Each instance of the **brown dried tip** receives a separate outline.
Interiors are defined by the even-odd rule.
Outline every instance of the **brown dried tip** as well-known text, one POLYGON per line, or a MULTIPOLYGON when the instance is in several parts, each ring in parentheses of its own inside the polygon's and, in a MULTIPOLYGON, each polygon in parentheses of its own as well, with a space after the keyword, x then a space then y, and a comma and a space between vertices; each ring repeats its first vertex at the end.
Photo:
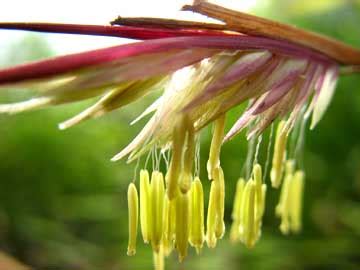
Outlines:
POLYGON ((329 37, 309 31, 297 28, 297 27, 281 23, 262 18, 237 11, 232 10, 213 4, 203 1, 194 1, 194 5, 185 5, 181 10, 195 12, 224 22, 229 30, 240 32, 246 34, 257 36, 261 36, 279 40, 282 40, 310 48, 323 54, 331 58, 344 65, 360 65, 360 50, 329 37))

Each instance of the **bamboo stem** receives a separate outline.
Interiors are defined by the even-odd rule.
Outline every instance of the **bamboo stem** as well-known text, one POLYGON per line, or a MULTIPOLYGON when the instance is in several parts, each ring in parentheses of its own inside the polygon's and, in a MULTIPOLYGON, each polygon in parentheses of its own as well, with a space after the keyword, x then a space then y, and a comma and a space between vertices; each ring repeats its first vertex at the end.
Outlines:
POLYGON ((195 29, 204 30, 202 29, 211 30, 218 30, 222 31, 227 30, 227 26, 224 24, 207 23, 201 22, 191 21, 179 20, 159 18, 137 17, 122 17, 120 16, 114 20, 109 24, 114 25, 122 25, 126 26, 147 27, 152 27, 154 28, 161 27, 173 29, 195 29))
POLYGON ((246 34, 271 38, 273 39, 284 40, 303 46, 307 47, 322 53, 342 64, 347 65, 360 65, 360 50, 336 40, 323 35, 297 28, 297 27, 276 22, 266 19, 236 11, 231 10, 217 5, 202 1, 191 5, 185 5, 181 10, 191 11, 217 19, 226 23, 227 29, 240 32, 246 34))

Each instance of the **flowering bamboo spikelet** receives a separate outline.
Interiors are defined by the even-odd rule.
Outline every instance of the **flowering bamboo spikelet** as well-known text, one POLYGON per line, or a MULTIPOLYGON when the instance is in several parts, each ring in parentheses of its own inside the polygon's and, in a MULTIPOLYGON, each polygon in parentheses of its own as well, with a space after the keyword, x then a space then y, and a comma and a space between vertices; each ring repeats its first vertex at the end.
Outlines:
POLYGON ((216 222, 215 235, 218 239, 222 238, 225 232, 224 212, 225 208, 225 188, 224 175, 223 171, 221 167, 217 167, 214 171, 214 177, 213 181, 215 181, 217 185, 217 198, 216 203, 217 207, 216 212, 216 222))
POLYGON ((149 178, 149 174, 147 170, 141 170, 140 173, 140 220, 142 236, 144 241, 144 243, 149 243, 151 239, 151 227, 152 229, 151 222, 152 215, 151 202, 151 190, 149 178))
POLYGON ((272 164, 272 168, 270 174, 272 186, 275 188, 279 187, 281 183, 283 168, 283 164, 284 160, 286 157, 286 152, 287 134, 285 130, 284 129, 285 125, 285 121, 281 121, 278 125, 276 135, 274 149, 273 159, 272 164))
POLYGON ((193 182, 191 188, 191 196, 190 219, 190 226, 189 241, 191 245, 195 247, 198 254, 199 254, 203 246, 204 238, 204 198, 202 185, 200 180, 197 176, 193 182))
POLYGON ((174 128, 173 134, 172 157, 169 170, 167 182, 167 195, 171 201, 177 195, 178 187, 179 180, 182 166, 182 160, 184 148, 184 143, 186 135, 186 130, 182 121, 179 125, 174 128))
MULTIPOLYGON (((186 257, 189 243, 199 252, 205 239, 209 248, 214 248, 225 231, 224 215, 225 199, 224 174, 220 165, 220 152, 222 144, 246 129, 246 139, 254 139, 263 134, 272 123, 278 121, 270 177, 272 187, 281 189, 280 199, 275 211, 277 216, 281 218, 280 230, 285 234, 300 231, 304 181, 304 173, 301 169, 295 172, 295 160, 285 162, 288 136, 297 125, 311 116, 310 129, 314 128, 323 116, 333 96, 342 65, 360 65, 360 51, 337 41, 289 26, 233 11, 202 1, 195 1, 195 5, 184 8, 221 20, 225 24, 211 24, 171 20, 143 19, 117 19, 118 23, 132 22, 132 25, 102 26, 29 23, 0 23, 0 28, 19 29, 45 32, 72 33, 111 36, 138 39, 139 42, 57 57, 8 68, 0 69, 0 87, 15 88, 19 86, 36 90, 38 95, 30 100, 7 104, 0 104, 0 113, 10 114, 99 97, 97 102, 77 115, 59 125, 59 129, 65 129, 90 119, 98 117, 136 101, 156 90, 160 91, 160 97, 134 120, 131 125, 147 116, 151 116, 142 130, 128 145, 112 158, 112 162, 127 157, 129 162, 137 160, 149 151, 155 151, 156 168, 161 167, 157 152, 163 154, 167 166, 170 158, 170 164, 166 174, 166 191, 162 172, 153 171, 150 183, 148 170, 140 170, 140 220, 142 237, 145 243, 151 242, 156 270, 164 270, 164 259, 176 246, 180 261, 186 257), (198 134, 213 122, 213 134, 207 164, 207 175, 211 183, 206 221, 206 234, 204 237, 204 196, 200 178, 192 176, 199 174, 198 154, 195 150, 198 134), (249 105, 225 134, 225 117, 230 110, 244 103, 249 105)), ((252 176, 245 182, 242 178, 237 181, 232 217, 230 237, 232 242, 240 241, 248 247, 253 247, 260 238, 267 188, 260 163, 254 164, 252 176)), ((138 197, 135 185, 130 183, 128 190, 129 218, 129 236, 128 255, 135 255, 138 214, 138 197)), ((252 159, 257 160, 258 147, 255 155, 249 150, 249 166, 252 159)))
POLYGON ((169 256, 173 249, 174 242, 175 238, 176 228, 176 200, 171 200, 171 202, 167 196, 165 196, 164 209, 164 223, 163 227, 164 229, 162 241, 163 244, 162 244, 165 256, 169 256))
POLYGON ((151 178, 151 207, 152 213, 151 232, 151 240, 152 246, 155 252, 159 252, 161 242, 163 233, 163 228, 164 206, 164 194, 165 196, 164 187, 164 182, 162 173, 158 171, 153 171, 151 178))
POLYGON ((302 171, 296 171, 292 180, 290 191, 291 195, 290 218, 290 228, 292 232, 297 233, 301 230, 302 224, 301 219, 302 205, 302 201, 304 185, 304 172, 302 171))
POLYGON ((129 187, 128 188, 128 199, 129 231, 129 238, 127 252, 127 256, 131 256, 135 255, 136 251, 137 225, 138 227, 138 195, 136 187, 133 183, 130 183, 129 187))
POLYGON ((223 139, 224 135, 225 119, 225 114, 223 114, 214 122, 214 126, 213 135, 211 143, 210 150, 209 159, 207 163, 208 178, 211 179, 209 180, 214 179, 214 170, 218 167, 220 166, 220 152, 223 139))
POLYGON ((187 255, 190 222, 189 218, 190 208, 190 192, 187 193, 181 193, 177 195, 176 202, 176 222, 177 220, 176 229, 176 238, 175 242, 179 257, 179 261, 182 262, 187 255))
POLYGON ((209 248, 215 248, 217 241, 216 235, 215 233, 216 229, 217 215, 217 208, 218 188, 218 182, 216 181, 212 181, 211 184, 209 199, 207 215, 206 237, 206 241, 209 248))
POLYGON ((245 184, 245 180, 241 177, 237 182, 236 188, 236 192, 234 198, 233 208, 231 217, 233 222, 232 223, 230 233, 230 241, 234 243, 240 240, 240 232, 239 234, 240 227, 240 223, 242 208, 241 210, 242 197, 244 192, 245 184))

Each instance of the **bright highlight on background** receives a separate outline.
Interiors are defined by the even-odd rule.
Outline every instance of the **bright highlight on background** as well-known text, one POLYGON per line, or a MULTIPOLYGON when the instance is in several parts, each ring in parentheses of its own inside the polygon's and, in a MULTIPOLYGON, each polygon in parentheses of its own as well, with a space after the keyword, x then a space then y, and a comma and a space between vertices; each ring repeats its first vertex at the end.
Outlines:
MULTIPOLYGON (((33 0, 29 1, 19 0, 8 0, 2 4, 0 11, 0 21, 39 22, 73 23, 94 24, 107 24, 119 15, 123 16, 136 17, 144 16, 151 17, 161 17, 192 20, 205 20, 204 17, 187 12, 180 12, 180 7, 192 1, 178 0, 133 0, 129 1, 119 0, 102 0, 90 1, 86 0, 64 1, 33 0)), ((42 34, 48 41, 50 45, 57 53, 62 54, 81 51, 119 44, 125 41, 118 38, 111 38, 53 34, 42 34)), ((248 11, 255 7, 257 0, 242 0, 235 1, 223 0, 211 1, 230 8, 244 11, 248 11)), ((0 30, 0 49, 2 50, 25 36, 25 32, 8 31, 0 30)))

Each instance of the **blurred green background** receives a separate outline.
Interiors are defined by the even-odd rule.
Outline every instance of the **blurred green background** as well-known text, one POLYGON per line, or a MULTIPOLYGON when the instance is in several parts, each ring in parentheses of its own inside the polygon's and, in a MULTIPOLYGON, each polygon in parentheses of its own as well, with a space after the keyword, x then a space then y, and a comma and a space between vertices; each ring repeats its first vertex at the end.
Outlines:
MULTIPOLYGON (((89 105, 90 101, 11 116, 0 114, 0 250, 37 269, 152 269, 152 253, 150 247, 143 244, 139 236, 137 256, 126 257, 127 235, 127 221, 126 188, 133 175, 135 164, 126 165, 124 160, 113 164, 109 159, 130 141, 142 127, 143 122, 129 128, 129 124, 155 97, 147 97, 142 101, 98 119, 89 121, 66 131, 59 131, 56 125, 89 105)), ((303 232, 296 236, 282 236, 278 229, 279 220, 273 216, 279 191, 269 190, 262 239, 252 251, 239 244, 231 245, 228 240, 228 232, 215 250, 204 249, 202 256, 196 256, 193 250, 183 264, 178 264, 174 253, 167 261, 167 269, 245 269, 318 269, 360 269, 360 74, 341 78, 333 101, 327 113, 315 130, 306 132, 305 158, 306 182, 303 232)), ((360 48, 360 1, 342 0, 302 1, 279 0, 275 1, 261 1, 253 13, 330 35, 360 48)), ((236 180, 240 175, 247 147, 243 134, 224 146, 222 152, 222 165, 225 172, 227 193, 226 206, 227 228, 230 228, 230 216, 236 180)), ((3 52, 0 65, 4 66, 54 55, 41 34, 28 34, 22 41, 3 52)), ((205 164, 210 141, 210 130, 202 132, 201 159, 202 168, 201 175, 205 178, 205 164)), ((0 97, 1 102, 24 99, 30 93, 4 90, 0 97)), ((260 158, 264 164, 265 143, 260 150, 260 158)), ((230 116, 231 122, 238 116, 239 110, 234 110, 230 116)), ((209 188, 208 183, 204 181, 205 190, 209 188)))

